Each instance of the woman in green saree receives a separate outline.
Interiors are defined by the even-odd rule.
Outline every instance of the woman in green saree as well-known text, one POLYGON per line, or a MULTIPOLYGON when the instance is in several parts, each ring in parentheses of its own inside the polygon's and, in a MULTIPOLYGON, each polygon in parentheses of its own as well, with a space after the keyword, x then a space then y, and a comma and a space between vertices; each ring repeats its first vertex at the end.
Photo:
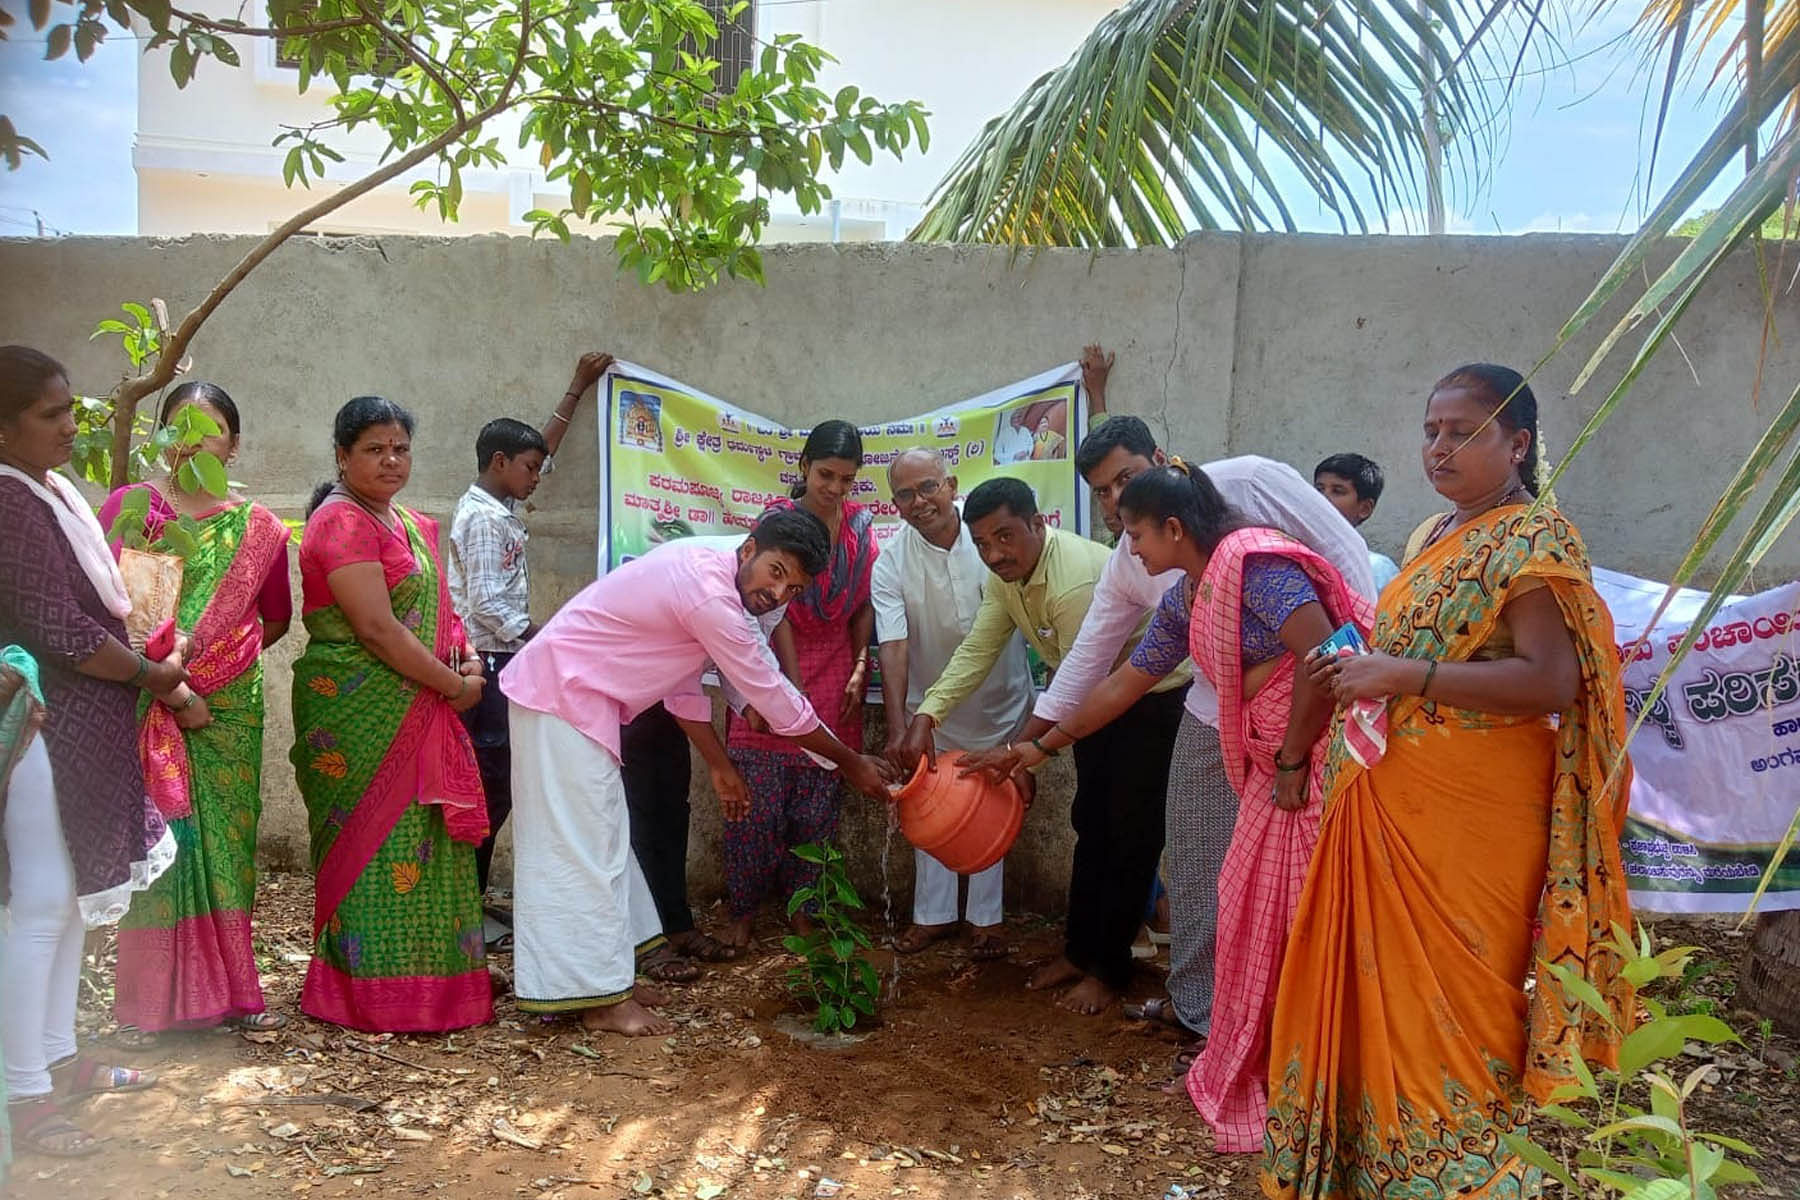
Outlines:
POLYGON ((100 509, 101 526, 111 531, 122 509, 142 510, 143 535, 154 544, 168 523, 187 516, 197 543, 185 557, 176 623, 193 638, 186 660, 189 684, 165 701, 146 697, 139 702, 139 751, 148 792, 168 823, 179 849, 173 866, 133 900, 120 928, 114 1014, 119 1023, 151 1035, 170 1028, 202 1028, 233 1020, 252 1029, 279 1028, 286 1020, 265 1010, 251 939, 264 722, 262 651, 286 633, 292 617, 286 527, 271 511, 234 493, 222 498, 181 486, 179 467, 202 449, 229 463, 239 447, 240 417, 232 398, 216 385, 195 381, 170 391, 160 416, 163 426, 190 405, 212 422, 215 430, 197 444, 171 450, 166 478, 116 490, 100 509))
POLYGON ((316 1018, 359 1029, 400 1032, 443 1031, 487 1022, 493 1013, 474 854, 487 829, 485 800, 468 736, 454 714, 477 703, 483 686, 480 663, 453 611, 438 554, 437 524, 393 502, 410 477, 412 417, 398 405, 377 397, 358 397, 340 409, 334 425, 339 480, 317 490, 299 551, 307 648, 295 665, 293 695, 296 740, 290 755, 308 811, 315 878, 314 954, 302 996, 302 1009, 316 1018))

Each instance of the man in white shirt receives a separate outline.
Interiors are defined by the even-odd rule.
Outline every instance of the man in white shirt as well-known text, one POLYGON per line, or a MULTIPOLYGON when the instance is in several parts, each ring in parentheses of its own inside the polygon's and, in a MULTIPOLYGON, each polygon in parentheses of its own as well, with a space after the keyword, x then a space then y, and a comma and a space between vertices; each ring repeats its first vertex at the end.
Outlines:
MULTIPOLYGON (((1172 755, 1167 798, 1165 853, 1171 916, 1170 998, 1126 1011, 1205 1035, 1211 1019, 1218 876, 1236 819, 1237 800, 1224 773, 1218 734, 1218 699, 1203 675, 1196 670, 1172 755)), ((1037 704, 1019 742, 1045 735, 1058 721, 1073 714, 1091 690, 1109 675, 1129 637, 1183 574, 1174 570, 1152 578, 1121 539, 1104 569, 1075 642, 1037 704)), ((1352 587, 1367 597, 1375 594, 1365 543, 1339 512, 1290 466, 1254 455, 1205 463, 1202 469, 1232 505, 1252 522, 1288 533, 1329 559, 1352 587)), ((1075 463, 1101 507, 1109 531, 1120 534, 1117 500, 1132 476, 1168 461, 1145 422, 1134 416, 1117 415, 1096 426, 1079 445, 1075 463)))
POLYGON ((1006 414, 998 420, 995 437, 994 464, 1006 465, 1030 460, 1035 441, 1032 431, 1025 427, 1026 408, 1021 407, 1006 414))
MULTIPOLYGON (((905 451, 891 462, 887 476, 892 498, 906 524, 877 557, 871 582, 890 747, 898 748, 904 739, 911 716, 973 625, 989 572, 962 521, 955 480, 938 450, 922 448, 905 451)), ((937 750, 982 750, 1003 744, 1018 732, 1029 712, 1034 690, 1023 641, 1016 632, 983 683, 933 730, 937 750)), ((923 850, 915 849, 913 924, 894 942, 897 953, 915 953, 953 932, 958 918, 959 876, 923 850)), ((968 878, 966 918, 971 928, 971 948, 974 959, 1003 958, 1003 862, 968 878)), ((1030 773, 1020 772, 1021 787, 1034 787, 1030 773)))

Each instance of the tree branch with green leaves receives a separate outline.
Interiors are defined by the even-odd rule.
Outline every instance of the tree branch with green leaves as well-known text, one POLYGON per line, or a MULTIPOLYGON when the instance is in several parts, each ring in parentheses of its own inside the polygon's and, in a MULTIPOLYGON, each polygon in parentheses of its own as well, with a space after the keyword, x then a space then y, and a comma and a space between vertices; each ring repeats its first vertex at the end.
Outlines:
MULTIPOLYGON (((621 231, 615 244, 620 268, 676 291, 700 289, 724 277, 763 278, 756 245, 769 220, 769 195, 784 192, 806 213, 819 212, 832 193, 818 173, 850 154, 867 163, 878 150, 901 156, 916 139, 926 145, 926 112, 917 102, 883 103, 849 86, 830 96, 815 82, 830 56, 792 34, 775 36, 728 92, 717 83, 719 23, 699 0, 584 0, 537 8, 528 0, 267 0, 267 25, 173 7, 167 0, 24 0, 33 29, 47 30, 47 59, 73 51, 85 61, 113 28, 149 27, 145 55, 164 54, 174 83, 184 88, 203 65, 237 68, 241 39, 274 41, 283 60, 296 63, 298 91, 330 81, 329 117, 274 133, 289 188, 343 175, 348 153, 332 139, 369 126, 386 137, 380 162, 305 206, 259 241, 161 341, 148 368, 115 387, 111 465, 115 484, 124 482, 138 403, 169 384, 198 331, 241 282, 284 243, 370 191, 429 166, 409 188, 415 204, 455 221, 467 169, 506 166, 506 154, 488 128, 502 114, 520 114, 519 149, 533 150, 548 182, 567 182, 568 200, 524 215, 534 232, 569 238, 577 225, 621 231)), ((0 155, 16 170, 27 156, 50 153, 0 114, 0 155)), ((16 20, 0 0, 0 37, 16 20)))

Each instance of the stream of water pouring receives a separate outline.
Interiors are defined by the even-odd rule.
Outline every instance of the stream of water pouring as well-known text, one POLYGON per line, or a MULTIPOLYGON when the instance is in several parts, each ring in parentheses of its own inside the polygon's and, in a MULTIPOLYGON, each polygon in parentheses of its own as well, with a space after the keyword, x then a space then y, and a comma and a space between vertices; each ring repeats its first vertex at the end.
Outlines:
MULTIPOLYGON (((897 811, 890 804, 887 808, 887 822, 880 857, 880 863, 883 885, 884 926, 891 941, 897 938, 893 917, 893 898, 889 870, 890 852, 898 826, 897 811)), ((898 998, 901 969, 901 956, 896 948, 892 954, 892 966, 886 999, 891 1003, 898 998)))

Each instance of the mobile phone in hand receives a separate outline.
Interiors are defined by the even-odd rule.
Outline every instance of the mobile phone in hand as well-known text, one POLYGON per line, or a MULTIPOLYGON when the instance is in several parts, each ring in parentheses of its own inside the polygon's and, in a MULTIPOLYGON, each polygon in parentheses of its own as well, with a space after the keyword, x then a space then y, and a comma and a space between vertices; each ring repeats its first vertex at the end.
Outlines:
POLYGON ((176 648, 176 625, 174 619, 170 618, 164 621, 152 631, 145 644, 144 652, 147 658, 160 662, 169 658, 176 648))
POLYGON ((1327 657, 1336 657, 1347 651, 1355 655, 1365 654, 1369 652, 1369 647, 1354 623, 1346 622, 1316 648, 1315 653, 1327 657))

